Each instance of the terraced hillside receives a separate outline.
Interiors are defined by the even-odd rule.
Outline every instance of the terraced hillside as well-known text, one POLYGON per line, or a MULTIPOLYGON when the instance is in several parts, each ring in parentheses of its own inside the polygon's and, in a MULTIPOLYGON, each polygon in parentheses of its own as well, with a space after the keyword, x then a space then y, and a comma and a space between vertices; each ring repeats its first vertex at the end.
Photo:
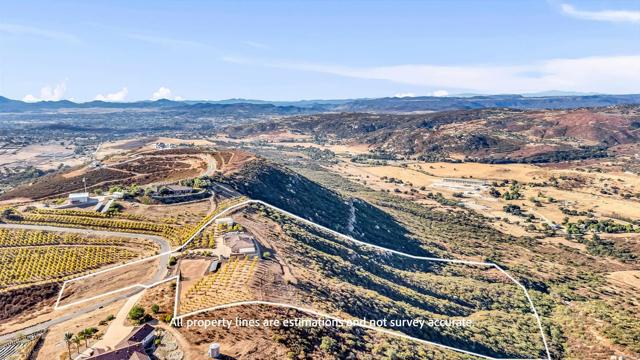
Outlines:
POLYGON ((135 184, 140 185, 163 181, 174 181, 194 177, 206 172, 207 164, 203 157, 190 154, 177 153, 171 149, 164 152, 159 151, 140 154, 132 158, 127 158, 120 160, 112 160, 104 164, 100 168, 85 167, 61 174, 55 174, 43 177, 31 184, 24 185, 0 195, 0 201, 18 198, 28 198, 34 200, 61 196, 74 191, 78 191, 86 188, 91 190, 108 188, 113 185, 121 186, 135 184))

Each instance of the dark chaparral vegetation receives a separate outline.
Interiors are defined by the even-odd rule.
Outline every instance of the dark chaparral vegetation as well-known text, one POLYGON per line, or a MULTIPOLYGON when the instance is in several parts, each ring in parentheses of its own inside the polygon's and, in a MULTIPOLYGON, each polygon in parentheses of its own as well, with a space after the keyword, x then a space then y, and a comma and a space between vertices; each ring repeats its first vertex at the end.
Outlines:
MULTIPOLYGON (((581 324, 587 324, 590 319, 597 318, 608 324, 606 336, 614 343, 629 343, 629 337, 640 336, 640 323, 631 322, 623 327, 626 331, 617 331, 614 325, 636 312, 626 305, 619 307, 609 305, 611 296, 603 287, 606 283, 602 277, 608 270, 605 260, 619 255, 608 250, 606 241, 593 242, 583 253, 564 246, 552 250, 535 238, 511 236, 498 231, 489 224, 492 220, 472 211, 456 207, 448 211, 424 205, 420 205, 386 192, 377 192, 316 166, 295 167, 296 172, 303 174, 316 184, 334 191, 344 199, 368 203, 391 217, 406 230, 403 237, 418 243, 418 247, 412 244, 406 252, 421 251, 440 257, 476 256, 499 265, 508 271, 527 287, 541 316, 553 358, 581 358, 585 353, 582 347, 590 345, 576 335, 576 328, 567 325, 572 312, 566 312, 569 306, 584 306, 587 301, 593 305, 581 324), (513 260, 531 256, 532 264, 522 265, 513 260), (550 262, 563 265, 549 268, 550 262)), ((316 258, 317 270, 323 274, 321 278, 337 279, 343 284, 345 278, 355 279, 349 286, 366 287, 371 285, 377 294, 396 294, 394 301, 399 301, 405 306, 431 306, 430 310, 450 311, 456 307, 436 308, 442 305, 443 296, 431 300, 413 301, 405 292, 392 290, 369 278, 360 276, 362 272, 379 275, 383 278, 403 284, 397 277, 376 267, 364 266, 371 261, 355 262, 352 254, 347 256, 345 266, 331 266, 338 256, 344 258, 345 254, 335 248, 336 239, 331 239, 332 246, 327 246, 327 236, 306 227, 294 224, 285 219, 276 219, 286 222, 287 234, 299 243, 309 244, 295 249, 305 254, 300 258, 316 258)), ((327 292, 326 288, 336 288, 336 285, 325 285, 316 280, 304 283, 305 290, 331 303, 345 305, 356 313, 363 308, 386 308, 384 303, 376 303, 375 297, 365 296, 366 302, 354 301, 351 294, 338 291, 327 292)), ((516 326, 504 333, 516 338, 528 329, 535 335, 535 329, 509 319, 516 326)), ((365 223, 367 218, 358 213, 355 221, 375 229, 375 223, 365 223)), ((405 263, 394 258, 394 267, 401 272, 405 263)), ((434 274, 442 270, 438 266, 420 269, 434 274)), ((375 265, 384 266, 384 257, 376 256, 375 265)), ((443 288, 441 294, 457 294, 452 288, 443 288)), ((448 339, 461 347, 473 345, 455 340, 448 339)), ((519 342, 520 349, 526 348, 527 339, 519 342)), ((478 302, 466 302, 467 305, 480 306, 478 302)), ((376 243, 374 239, 364 237, 364 241, 376 243)), ((627 261, 635 261, 633 256, 627 261)))

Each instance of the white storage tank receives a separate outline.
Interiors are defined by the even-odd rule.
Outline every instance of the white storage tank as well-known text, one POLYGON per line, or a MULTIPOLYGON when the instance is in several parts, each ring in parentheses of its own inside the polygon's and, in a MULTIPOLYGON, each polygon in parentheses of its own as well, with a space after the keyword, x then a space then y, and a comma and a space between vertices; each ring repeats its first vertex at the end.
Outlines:
POLYGON ((212 343, 209 348, 209 354, 210 358, 215 359, 219 358, 220 354, 220 344, 218 343, 212 343))

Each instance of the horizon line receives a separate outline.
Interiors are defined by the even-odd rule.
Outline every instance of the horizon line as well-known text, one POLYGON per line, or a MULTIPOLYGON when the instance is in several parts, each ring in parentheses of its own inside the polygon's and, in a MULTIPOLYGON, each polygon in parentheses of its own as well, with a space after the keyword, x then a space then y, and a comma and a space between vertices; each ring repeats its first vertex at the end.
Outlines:
POLYGON ((46 104, 66 102, 80 105, 92 103, 117 104, 154 103, 162 102, 181 103, 185 104, 189 103, 226 102, 234 102, 238 103, 249 102, 280 103, 312 102, 343 101, 386 99, 440 98, 464 98, 489 97, 520 96, 526 98, 552 98, 575 97, 616 96, 640 96, 640 92, 636 93, 618 93, 578 92, 549 90, 549 91, 526 93, 464 93, 450 94, 441 96, 427 95, 390 96, 370 97, 334 98, 299 99, 281 100, 274 100, 255 98, 249 98, 235 97, 220 99, 182 99, 178 100, 165 98, 157 99, 143 99, 128 101, 110 101, 100 100, 76 101, 72 99, 45 100, 33 101, 25 101, 21 99, 16 99, 0 95, 0 98, 16 102, 27 104, 46 104), (555 92, 559 94, 545 94, 555 92))

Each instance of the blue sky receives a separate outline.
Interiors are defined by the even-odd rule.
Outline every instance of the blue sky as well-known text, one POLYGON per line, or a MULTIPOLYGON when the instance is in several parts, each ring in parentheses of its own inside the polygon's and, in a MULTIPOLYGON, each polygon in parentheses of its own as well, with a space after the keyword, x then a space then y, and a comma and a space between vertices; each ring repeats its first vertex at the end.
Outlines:
POLYGON ((244 98, 280 100, 374 97, 401 95, 440 95, 462 93, 526 93, 552 90, 613 93, 640 93, 640 1, 557 1, 553 0, 483 1, 203 1, 64 1, 0 1, 0 95, 31 101, 58 99, 124 101, 164 98, 191 99, 211 99, 244 98))

